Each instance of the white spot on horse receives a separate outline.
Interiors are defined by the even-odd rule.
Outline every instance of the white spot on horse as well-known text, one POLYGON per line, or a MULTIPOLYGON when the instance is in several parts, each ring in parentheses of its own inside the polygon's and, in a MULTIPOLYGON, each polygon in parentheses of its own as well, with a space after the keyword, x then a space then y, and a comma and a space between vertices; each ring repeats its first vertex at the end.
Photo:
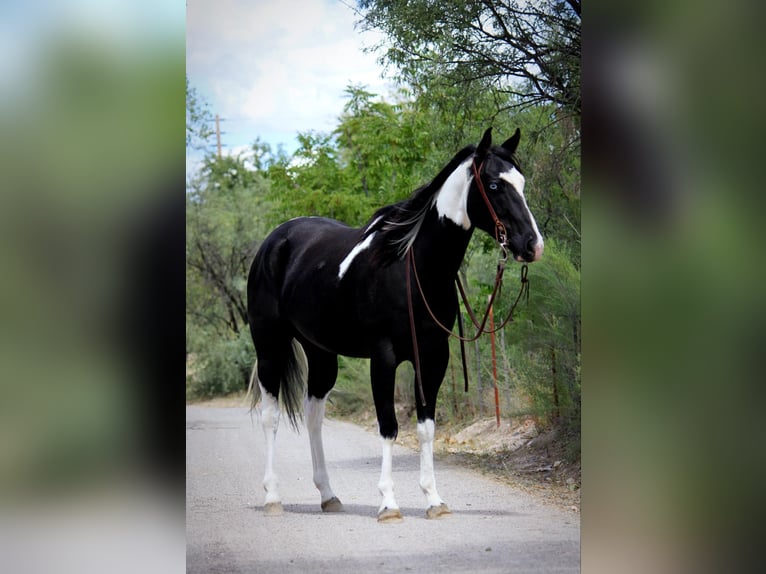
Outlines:
POLYGON ((504 180, 513 186, 523 200, 524 198, 525 177, 514 167, 512 167, 509 171, 503 172, 499 175, 499 178, 504 180))
POLYGON ((376 217, 370 224, 369 224, 365 230, 365 233, 369 232, 369 230, 373 229, 378 222, 383 218, 383 215, 376 217))
POLYGON ((345 274, 356 257, 363 251, 369 247, 377 232, 373 232, 361 242, 357 244, 353 248, 340 264, 338 278, 341 279, 345 274))
POLYGON ((535 219, 528 207, 524 194, 525 178, 515 167, 508 171, 499 174, 499 178, 511 184, 520 197, 527 212, 536 236, 536 240, 534 249, 535 253, 535 260, 539 260, 542 255, 544 242, 541 233, 540 233, 535 219))
POLYGON ((436 197, 435 206, 440 217, 445 217, 468 231, 471 227, 471 223, 467 211, 467 207, 468 193, 472 176, 469 175, 469 167, 474 158, 470 158, 465 161, 454 171, 449 176, 439 191, 436 197))

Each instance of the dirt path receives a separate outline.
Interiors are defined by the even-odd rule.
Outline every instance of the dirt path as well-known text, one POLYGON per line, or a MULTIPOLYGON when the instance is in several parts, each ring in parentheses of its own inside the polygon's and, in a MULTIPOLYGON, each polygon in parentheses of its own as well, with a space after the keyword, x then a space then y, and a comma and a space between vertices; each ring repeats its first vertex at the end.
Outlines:
POLYGON ((246 409, 188 406, 187 411, 187 572, 334 572, 579 572, 579 515, 543 505, 524 492, 461 467, 436 461, 436 475, 440 493, 454 511, 452 517, 431 522, 424 517, 425 500, 418 487, 418 457, 415 451, 399 445, 394 450, 395 491, 406 520, 398 524, 378 524, 375 517, 380 498, 376 487, 379 475, 380 447, 378 437, 353 424, 327 420, 324 432, 327 459, 333 487, 347 509, 343 514, 321 514, 318 494, 312 483, 309 445, 306 431, 297 434, 283 424, 278 436, 277 467, 285 514, 269 518, 262 513, 263 437, 257 421, 252 421, 246 409))

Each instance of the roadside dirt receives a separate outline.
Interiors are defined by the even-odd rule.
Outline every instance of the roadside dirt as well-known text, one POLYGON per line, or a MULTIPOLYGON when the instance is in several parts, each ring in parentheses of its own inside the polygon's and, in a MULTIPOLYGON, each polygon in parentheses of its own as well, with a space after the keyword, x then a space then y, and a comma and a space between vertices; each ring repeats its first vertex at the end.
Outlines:
MULTIPOLYGON (((571 512, 580 513, 581 464, 578 451, 569 453, 555 430, 540 431, 531 417, 525 417, 511 420, 503 419, 498 428, 495 417, 482 419, 467 426, 437 424, 434 449, 437 459, 460 464, 480 471, 487 475, 516 487, 543 502, 571 512)), ((414 450, 418 449, 415 421, 403 407, 398 414, 400 429, 397 442, 414 450)), ((250 407, 243 393, 196 403, 202 406, 231 407, 250 407)), ((342 418, 360 425, 372 433, 377 433, 377 423, 373 410, 366 410, 355 416, 342 418)), ((328 416, 333 417, 332 405, 328 405, 328 416)))

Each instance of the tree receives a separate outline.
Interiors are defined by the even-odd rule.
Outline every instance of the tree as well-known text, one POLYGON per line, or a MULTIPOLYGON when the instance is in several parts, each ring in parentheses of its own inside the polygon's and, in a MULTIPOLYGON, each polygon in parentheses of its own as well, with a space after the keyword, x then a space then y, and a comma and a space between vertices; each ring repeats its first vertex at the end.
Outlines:
POLYGON ((245 280, 257 246, 256 238, 263 234, 262 217, 266 183, 261 177, 247 169, 243 158, 228 156, 218 158, 209 155, 204 164, 201 176, 187 194, 187 247, 186 251, 187 273, 187 312, 195 324, 222 335, 229 331, 237 335, 248 322, 245 299, 245 280))
MULTIPOLYGON (((550 238, 546 243, 544 258, 527 269, 530 287, 529 302, 522 296, 513 311, 513 319, 501 333, 498 354, 507 361, 508 369, 500 378, 513 381, 512 388, 506 390, 514 394, 517 403, 528 403, 528 410, 522 409, 523 414, 535 414, 542 423, 554 423, 568 431, 579 432, 580 402, 581 398, 579 369, 581 341, 580 312, 580 272, 573 264, 571 255, 550 238)), ((497 261, 497 250, 474 252, 469 265, 465 265, 463 270, 467 276, 465 282, 470 304, 478 314, 485 311, 489 294, 493 290, 497 261)), ((507 264, 501 296, 494 303, 495 320, 499 322, 507 317, 519 293, 519 267, 514 263, 507 264)), ((475 347, 484 359, 478 366, 474 380, 491 378, 491 364, 485 359, 491 355, 489 337, 483 337, 475 347)))
POLYGON ((378 29, 385 33, 390 43, 382 60, 398 68, 401 80, 425 94, 435 85, 459 87, 464 94, 488 89, 507 98, 498 101, 498 109, 552 103, 566 116, 580 117, 581 1, 542 0, 538 2, 487 0, 451 0, 436 2, 429 0, 359 0, 362 11, 361 25, 368 29, 378 29))
POLYGON ((530 268, 529 275, 535 304, 522 306, 518 315, 518 320, 508 332, 509 343, 515 348, 523 388, 532 398, 538 409, 568 430, 579 432, 580 402, 581 398, 580 379, 581 318, 580 313, 580 273, 572 263, 572 257, 551 240, 547 246, 544 260, 530 268))
POLYGON ((423 184, 430 170, 424 163, 439 149, 437 143, 440 135, 431 129, 433 123, 427 111, 419 108, 402 93, 402 99, 394 103, 378 100, 378 96, 360 87, 350 86, 346 90, 348 99, 335 132, 341 161, 349 174, 349 180, 354 189, 361 189, 367 197, 371 197, 374 208, 382 204, 394 202, 408 196, 414 189, 423 184))
POLYGON ((191 86, 188 76, 186 78, 186 147, 193 149, 200 149, 204 150, 213 134, 212 124, 213 118, 212 114, 206 101, 200 96, 195 88, 191 86))
POLYGON ((414 104, 429 117, 429 131, 446 130, 434 140, 450 142, 453 151, 492 124, 496 133, 509 133, 517 126, 521 126, 523 137, 519 155, 527 181, 528 201, 545 236, 553 236, 568 247, 575 265, 579 267, 580 183, 580 111, 581 1, 543 0, 536 2, 517 0, 360 0, 362 27, 381 30, 387 37, 381 60, 397 70, 397 78, 412 91, 414 104))
POLYGON ((186 197, 186 285, 187 350, 194 365, 187 389, 189 397, 210 396, 246 388, 255 355, 249 335, 246 301, 246 282, 249 268, 260 241, 266 232, 265 214, 270 210, 266 199, 268 183, 262 176, 249 170, 241 156, 225 156, 220 158, 208 153, 199 175, 190 184, 186 197))

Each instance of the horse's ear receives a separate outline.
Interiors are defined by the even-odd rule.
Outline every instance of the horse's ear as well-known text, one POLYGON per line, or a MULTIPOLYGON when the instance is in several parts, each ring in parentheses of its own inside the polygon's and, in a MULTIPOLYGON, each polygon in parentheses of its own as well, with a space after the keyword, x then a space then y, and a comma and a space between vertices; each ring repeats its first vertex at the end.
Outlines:
POLYGON ((485 132, 477 148, 476 153, 477 156, 482 157, 486 155, 489 151, 491 146, 491 137, 492 127, 489 127, 485 132))
POLYGON ((520 140, 520 130, 521 129, 517 128, 512 136, 502 144, 501 148, 502 147, 507 150, 510 154, 514 154, 516 150, 520 140))

